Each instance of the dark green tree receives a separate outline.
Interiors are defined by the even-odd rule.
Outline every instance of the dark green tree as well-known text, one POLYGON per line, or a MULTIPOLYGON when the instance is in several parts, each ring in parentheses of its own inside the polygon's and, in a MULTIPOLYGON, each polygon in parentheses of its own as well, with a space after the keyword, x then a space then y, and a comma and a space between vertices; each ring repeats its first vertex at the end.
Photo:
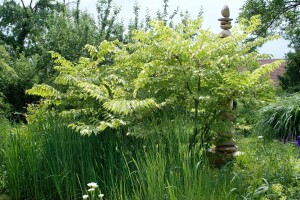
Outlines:
POLYGON ((125 31, 124 24, 118 20, 118 14, 120 13, 121 9, 121 8, 113 4, 113 0, 98 0, 96 6, 98 14, 98 41, 119 39, 117 40, 123 41, 124 31, 125 31))
POLYGON ((51 82, 51 80, 55 78, 55 74, 53 70, 53 63, 51 60, 49 52, 50 50, 56 51, 63 55, 70 60, 75 61, 81 56, 85 55, 86 52, 83 47, 87 44, 96 44, 97 30, 96 23, 94 19, 86 12, 79 12, 79 18, 76 14, 77 10, 72 11, 68 9, 63 12, 64 13, 56 12, 52 14, 48 21, 49 26, 47 30, 42 33, 37 44, 39 49, 41 50, 39 54, 39 68, 37 69, 39 76, 39 82, 51 82))
POLYGON ((255 15, 261 15, 262 22, 259 28, 256 31, 254 35, 264 37, 273 34, 282 34, 285 38, 290 39, 294 37, 297 32, 298 35, 299 31, 294 31, 295 28, 299 29, 300 0, 257 0, 247 0, 241 9, 241 12, 238 19, 244 18, 249 19, 255 15))
POLYGON ((8 45, 12 46, 14 51, 16 55, 24 51, 27 55, 31 55, 39 51, 36 47, 36 41, 40 35, 47 26, 47 24, 50 14, 55 11, 61 10, 62 4, 58 3, 53 0, 46 0, 30 1, 29 5, 25 4, 24 0, 18 2, 14 0, 4 0, 3 4, 0 7, 0 40, 2 40, 8 45))
POLYGON ((37 61, 36 56, 29 57, 25 57, 24 54, 20 54, 18 59, 12 59, 11 57, 4 47, 5 46, 0 46, 0 73, 1 71, 0 80, 0 113, 1 117, 5 117, 14 120, 19 120, 24 118, 23 114, 26 110, 26 104, 33 101, 35 97, 25 95, 25 90, 31 87, 35 81, 36 76, 35 73, 35 69, 37 61))
POLYGON ((295 51, 297 52, 288 53, 287 56, 288 64, 286 70, 286 71, 283 75, 279 77, 280 83, 280 84, 284 90, 285 90, 292 93, 295 92, 300 92, 300 51, 299 49, 295 51))
POLYGON ((288 62, 286 72, 280 79, 280 84, 285 91, 292 92, 300 91, 300 75, 299 77, 300 65, 299 55, 300 49, 300 0, 247 0, 241 10, 239 18, 244 18, 248 19, 254 15, 261 15, 262 24, 260 26, 252 37, 255 38, 259 36, 265 37, 269 35, 276 34, 280 34, 286 39, 290 41, 289 46, 295 49, 295 52, 291 52, 286 55, 286 58, 288 62))
POLYGON ((124 32, 124 27, 123 23, 119 21, 118 16, 120 8, 114 5, 112 0, 98 0, 97 6, 98 16, 98 25, 94 18, 86 11, 80 10, 80 0, 76 0, 74 5, 64 1, 46 0, 29 1, 19 0, 5 0, 0 5, 0 38, 5 46, 5 52, 8 53, 8 59, 5 58, 5 63, 15 71, 15 78, 11 82, 1 80, 1 102, 8 102, 11 106, 13 112, 23 113, 27 104, 32 102, 33 98, 25 94, 25 90, 32 87, 33 83, 47 83, 52 85, 54 80, 57 75, 53 69, 54 64, 51 59, 49 51, 55 51, 59 53, 69 60, 77 62, 80 57, 88 55, 84 47, 87 44, 96 45, 105 40, 123 40, 124 32))

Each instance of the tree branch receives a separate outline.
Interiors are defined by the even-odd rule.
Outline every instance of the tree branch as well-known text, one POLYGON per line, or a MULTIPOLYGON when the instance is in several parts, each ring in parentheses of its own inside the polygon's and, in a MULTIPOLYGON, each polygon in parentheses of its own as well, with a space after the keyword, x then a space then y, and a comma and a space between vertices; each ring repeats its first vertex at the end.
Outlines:
POLYGON ((188 93, 192 94, 192 90, 190 89, 189 82, 186 82, 186 89, 190 92, 188 93))
POLYGON ((33 11, 32 4, 33 0, 31 0, 29 6, 29 7, 31 10, 32 11, 33 11))
POLYGON ((197 90, 199 96, 201 89, 201 83, 200 74, 198 77, 197 90))
MULTIPOLYGON (((185 86, 189 93, 192 94, 193 94, 193 93, 189 85, 189 83, 190 82, 186 81, 186 85, 185 86)), ((178 61, 180 66, 182 66, 182 63, 178 55, 174 55, 175 59, 178 61)), ((185 74, 185 71, 184 72, 185 74)))
POLYGON ((26 7, 23 0, 21 0, 21 2, 23 6, 23 7, 26 11, 26 7))

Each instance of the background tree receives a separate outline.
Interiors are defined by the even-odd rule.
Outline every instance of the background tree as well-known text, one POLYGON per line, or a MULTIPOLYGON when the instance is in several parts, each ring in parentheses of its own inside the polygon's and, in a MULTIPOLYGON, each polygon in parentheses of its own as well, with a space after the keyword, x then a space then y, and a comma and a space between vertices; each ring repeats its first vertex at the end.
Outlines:
POLYGON ((26 102, 31 102, 34 98, 31 96, 25 95, 25 90, 31 88, 36 79, 35 71, 36 63, 36 56, 31 57, 27 58, 21 53, 20 58, 16 59, 12 59, 9 54, 5 49, 4 46, 0 46, 0 55, 1 53, 0 64, 1 73, 0 82, 0 98, 2 110, 6 117, 18 121, 25 118, 21 115, 26 111, 26 102))
POLYGON ((42 32, 46 29, 48 20, 51 13, 55 11, 60 11, 63 5, 53 0, 46 0, 30 1, 29 5, 25 4, 24 0, 22 0, 18 3, 14 0, 4 0, 3 4, 0 7, 0 40, 2 40, 8 45, 12 46, 14 51, 18 54, 24 51, 26 55, 31 55, 39 51, 36 47, 36 41, 42 32))
POLYGON ((133 8, 134 18, 135 19, 130 19, 128 26, 128 30, 129 32, 127 36, 128 37, 127 40, 130 41, 132 37, 133 31, 135 30, 139 30, 137 29, 142 28, 143 25, 140 20, 140 12, 139 14, 140 8, 140 6, 136 1, 133 8))
POLYGON ((117 40, 123 41, 124 27, 123 22, 118 21, 118 15, 120 12, 121 8, 113 4, 113 0, 98 0, 97 2, 97 6, 96 6, 98 14, 98 37, 99 37, 98 41, 119 39, 117 40))
POLYGON ((5 94, 8 90, 8 86, 13 82, 13 79, 17 77, 16 73, 13 68, 10 67, 8 63, 10 62, 10 57, 8 53, 2 45, 0 47, 0 69, 1 73, 0 80, 0 118, 3 117, 8 117, 7 114, 8 113, 10 112, 10 106, 7 101, 5 94))
POLYGON ((13 82, 7 83, 2 93, 5 97, 5 99, 12 107, 12 112, 25 113, 25 107, 35 99, 25 94, 25 90, 31 88, 34 83, 47 83, 52 85, 54 80, 57 75, 53 69, 54 64, 49 53, 52 50, 58 52, 67 59, 73 61, 77 61, 82 56, 88 55, 84 45, 89 44, 96 45, 105 39, 110 40, 118 39, 122 41, 124 33, 124 25, 119 20, 117 16, 120 9, 112 4, 112 0, 108 1, 98 1, 97 8, 99 18, 98 25, 95 20, 88 12, 79 10, 80 0, 76 1, 76 5, 61 3, 51 0, 30 1, 27 5, 24 1, 5 0, 0 7, 0 39, 2 39, 6 50, 9 54, 10 60, 8 64, 16 71, 16 77, 13 82))
POLYGON ((249 19, 255 15, 260 15, 262 23, 255 32, 255 36, 259 36, 264 37, 278 33, 282 35, 287 39, 291 39, 298 36, 299 30, 299 19, 300 21, 299 15, 300 9, 299 11, 300 1, 298 0, 291 1, 289 0, 270 0, 272 1, 264 0, 247 0, 241 9, 241 12, 238 19, 244 18, 249 19), (297 29, 295 32, 295 28, 297 29))
POLYGON ((298 50, 295 51, 297 52, 288 53, 287 56, 288 63, 287 66, 286 71, 283 75, 279 77, 280 83, 280 84, 284 90, 285 90, 292 93, 296 92, 300 92, 300 49, 298 50))
POLYGON ((7 82, 1 89, 6 101, 10 104, 11 110, 10 116, 13 121, 15 117, 18 122, 20 117, 24 119, 22 115, 26 110, 27 104, 32 102, 35 99, 25 94, 25 90, 31 88, 33 84, 38 81, 38 70, 37 65, 40 61, 41 56, 39 54, 44 51, 40 48, 41 37, 48 27, 48 19, 53 12, 58 12, 62 11, 63 5, 53 0, 47 0, 31 1, 25 4, 25 1, 4 0, 0 7, 0 40, 3 41, 4 47, 9 54, 9 59, 7 63, 14 71, 16 75, 11 77, 11 81, 7 82))
POLYGON ((122 42, 124 31, 124 25, 119 21, 118 16, 121 9, 113 5, 112 1, 99 0, 97 3, 98 23, 96 21, 87 11, 81 11, 79 7, 80 1, 77 1, 74 9, 69 5, 65 5, 65 10, 62 12, 53 12, 48 20, 49 25, 46 32, 44 31, 38 43, 41 50, 39 64, 40 68, 38 70, 40 79, 40 83, 45 82, 50 83, 55 79, 56 75, 53 69, 53 64, 49 51, 54 51, 59 53, 64 57, 72 61, 77 61, 82 56, 87 55, 87 50, 83 47, 87 44, 95 45, 98 44, 105 39, 110 40, 118 39, 122 42))
POLYGON ((42 33, 40 38, 37 44, 40 50, 39 54, 38 67, 37 71, 39 78, 40 83, 44 82, 51 83, 56 75, 53 69, 53 63, 50 56, 49 51, 53 50, 59 53, 70 60, 75 61, 81 56, 83 56, 87 53, 84 48, 87 43, 92 44, 96 44, 97 38, 97 28, 95 20, 86 12, 79 12, 79 19, 77 19, 77 15, 73 15, 76 10, 72 10, 66 9, 63 13, 57 12, 52 13, 48 21, 49 26, 47 30, 42 33))
POLYGON ((287 54, 286 58, 288 63, 286 72, 280 79, 280 84, 284 90, 290 92, 294 92, 299 91, 300 85, 299 86, 300 80, 299 72, 300 68, 300 63, 298 58, 300 49, 300 0, 294 0, 293 1, 287 0, 247 0, 241 10, 239 18, 245 18, 249 19, 251 16, 259 14, 261 17, 262 23, 252 37, 254 38, 258 36, 266 37, 266 36, 274 34, 280 34, 286 39, 290 41, 290 47, 294 48, 295 52, 291 52, 287 54))

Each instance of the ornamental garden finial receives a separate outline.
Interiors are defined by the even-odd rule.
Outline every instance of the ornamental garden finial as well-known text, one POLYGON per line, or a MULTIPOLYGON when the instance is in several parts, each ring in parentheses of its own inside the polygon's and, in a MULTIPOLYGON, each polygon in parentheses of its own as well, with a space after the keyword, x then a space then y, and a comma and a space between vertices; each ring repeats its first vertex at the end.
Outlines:
MULTIPOLYGON (((220 167, 230 161, 236 156, 243 154, 243 153, 238 151, 238 148, 234 139, 234 131, 235 133, 234 122, 235 116, 233 111, 234 105, 234 101, 232 97, 228 97, 228 99, 220 99, 219 104, 221 107, 219 121, 216 126, 216 134, 214 140, 215 148, 211 148, 209 151, 210 159, 211 163, 215 166, 220 167)), ((220 28, 223 29, 220 34, 219 33, 220 38, 225 38, 231 36, 230 28, 232 28, 230 14, 229 8, 226 4, 221 11, 222 18, 218 19, 221 23, 220 28)))
MULTIPOLYGON (((234 99, 230 98, 228 100, 224 102, 220 102, 220 105, 223 105, 223 109, 222 109, 220 118, 221 118, 222 123, 220 123, 220 127, 224 127, 217 132, 216 142, 216 146, 215 150, 219 153, 223 154, 224 153, 230 155, 235 155, 238 150, 238 149, 233 138, 234 134, 234 124, 233 122, 235 117, 232 111, 233 109, 233 100, 234 99)), ((219 36, 222 38, 230 37, 231 33, 229 29, 232 28, 231 22, 232 20, 233 19, 229 18, 230 14, 229 8, 226 4, 221 11, 223 18, 217 19, 222 22, 221 23, 220 27, 223 29, 219 36)))
POLYGON ((228 17, 230 17, 230 13, 229 8, 226 4, 221 11, 221 13, 223 17, 223 18, 218 19, 221 23, 220 27, 222 28, 220 29, 223 29, 221 33, 220 32, 220 37, 223 38, 227 37, 231 35, 231 33, 229 29, 233 28, 232 27, 231 23, 232 19, 230 18, 228 17))

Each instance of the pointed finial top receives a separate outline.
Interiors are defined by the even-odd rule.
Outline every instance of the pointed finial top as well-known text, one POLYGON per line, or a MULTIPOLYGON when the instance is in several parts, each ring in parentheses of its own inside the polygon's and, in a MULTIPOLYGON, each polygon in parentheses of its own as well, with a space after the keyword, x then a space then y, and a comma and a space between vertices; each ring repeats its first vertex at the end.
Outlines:
POLYGON ((221 11, 222 16, 225 17, 230 17, 230 13, 228 5, 224 5, 223 9, 221 11))

